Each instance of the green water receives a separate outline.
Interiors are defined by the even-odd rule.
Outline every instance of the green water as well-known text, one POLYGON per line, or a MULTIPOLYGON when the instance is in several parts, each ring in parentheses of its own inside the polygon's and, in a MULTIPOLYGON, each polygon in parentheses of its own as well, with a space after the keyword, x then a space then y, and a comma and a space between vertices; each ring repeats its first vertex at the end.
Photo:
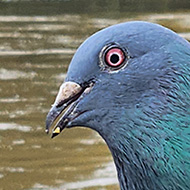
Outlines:
POLYGON ((0 1, 0 190, 21 190, 80 189, 101 190, 118 189, 116 174, 112 158, 105 144, 98 134, 90 130, 79 128, 66 130, 56 138, 52 140, 44 132, 45 117, 66 74, 68 65, 76 49, 82 41, 96 31, 110 25, 131 20, 144 20, 158 23, 171 28, 190 41, 190 0, 173 1, 169 0, 155 1, 127 1, 121 0, 103 1, 71 0, 69 1, 0 1))

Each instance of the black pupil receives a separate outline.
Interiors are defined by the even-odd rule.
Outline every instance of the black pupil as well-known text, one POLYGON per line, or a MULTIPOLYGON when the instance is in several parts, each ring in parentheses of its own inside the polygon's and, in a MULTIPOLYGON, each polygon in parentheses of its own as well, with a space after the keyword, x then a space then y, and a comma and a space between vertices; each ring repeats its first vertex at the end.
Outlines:
POLYGON ((117 54, 113 54, 110 58, 110 61, 115 64, 119 61, 119 56, 117 54))

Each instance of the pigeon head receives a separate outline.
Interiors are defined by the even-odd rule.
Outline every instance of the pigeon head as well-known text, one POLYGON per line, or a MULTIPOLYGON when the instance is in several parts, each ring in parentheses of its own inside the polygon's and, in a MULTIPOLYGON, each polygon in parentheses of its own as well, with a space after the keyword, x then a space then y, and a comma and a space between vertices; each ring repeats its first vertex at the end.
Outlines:
POLYGON ((140 22, 136 21, 115 25, 102 30, 89 37, 77 50, 70 64, 66 78, 64 82, 61 86, 55 102, 47 116, 46 125, 46 131, 49 131, 50 126, 54 125, 53 133, 52 137, 58 135, 63 129, 78 126, 88 127, 98 132, 106 142, 112 154, 117 170, 121 189, 138 190, 163 190, 165 189, 186 190, 190 188, 190 183, 188 179, 190 178, 190 116, 190 98, 189 94, 190 90, 190 44, 185 40, 170 30, 159 25, 145 22, 140 22))

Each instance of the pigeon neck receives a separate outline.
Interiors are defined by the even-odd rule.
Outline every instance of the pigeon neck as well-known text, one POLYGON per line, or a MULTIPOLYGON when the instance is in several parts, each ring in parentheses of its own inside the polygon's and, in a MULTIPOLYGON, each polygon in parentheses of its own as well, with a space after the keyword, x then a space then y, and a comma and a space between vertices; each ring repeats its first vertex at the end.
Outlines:
MULTIPOLYGON (((168 189, 167 187, 171 187, 170 189, 182 189, 181 186, 185 190, 189 189, 190 185, 189 179, 190 175, 189 171, 189 163, 184 160, 185 156, 184 152, 188 152, 187 151, 187 147, 184 142, 183 144, 183 139, 172 138, 170 139, 167 135, 168 131, 164 132, 161 131, 157 132, 158 137, 156 139, 156 132, 153 128, 150 136, 139 133, 141 132, 136 133, 135 130, 131 131, 127 133, 121 131, 125 131, 118 127, 120 130, 116 132, 105 138, 113 157, 116 167, 121 190, 159 190, 168 189), (183 147, 179 144, 182 143, 183 147)), ((190 155, 187 153, 186 158, 190 155)), ((141 128, 145 128, 142 125, 141 128)))
MULTIPOLYGON (((160 149, 159 144, 162 140, 161 138, 157 145, 156 142, 151 143, 151 138, 154 138, 153 135, 149 138, 149 137, 138 132, 133 129, 129 130, 126 134, 126 129, 122 128, 122 126, 117 126, 115 131, 113 132, 110 131, 109 135, 104 138, 106 141, 112 154, 116 167, 121 190, 148 190, 152 189, 161 190, 161 183, 164 180, 160 178, 160 167, 164 167, 162 163, 159 162, 162 156, 160 156, 160 149)), ((143 128, 143 126, 140 127, 143 128)))
POLYGON ((154 185, 154 181, 156 177, 156 172, 153 167, 151 169, 151 164, 147 162, 149 162, 149 161, 139 158, 138 153, 134 151, 130 148, 128 148, 121 143, 117 149, 115 150, 111 150, 117 170, 117 172, 121 190, 146 190, 155 189, 159 190, 159 189, 155 183, 154 185))

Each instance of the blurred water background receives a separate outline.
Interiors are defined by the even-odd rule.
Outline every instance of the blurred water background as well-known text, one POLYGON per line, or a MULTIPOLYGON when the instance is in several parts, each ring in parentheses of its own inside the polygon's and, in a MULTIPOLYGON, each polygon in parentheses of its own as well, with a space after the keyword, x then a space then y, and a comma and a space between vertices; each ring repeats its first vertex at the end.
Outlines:
POLYGON ((105 144, 98 134, 90 130, 78 128, 66 130, 56 138, 52 140, 44 132, 44 128, 45 118, 50 106, 53 102, 59 86, 64 79, 70 61, 77 47, 89 36, 98 30, 113 24, 133 20, 143 20, 158 23, 168 27, 172 29, 188 40, 190 40, 190 0, 184 0, 96 0, 70 0, 44 1, 40 0, 36 1, 15 1, 5 0, 0 2, 0 190, 44 190, 57 189, 55 190, 74 189, 105 190, 118 189, 116 173, 110 152, 105 144))

